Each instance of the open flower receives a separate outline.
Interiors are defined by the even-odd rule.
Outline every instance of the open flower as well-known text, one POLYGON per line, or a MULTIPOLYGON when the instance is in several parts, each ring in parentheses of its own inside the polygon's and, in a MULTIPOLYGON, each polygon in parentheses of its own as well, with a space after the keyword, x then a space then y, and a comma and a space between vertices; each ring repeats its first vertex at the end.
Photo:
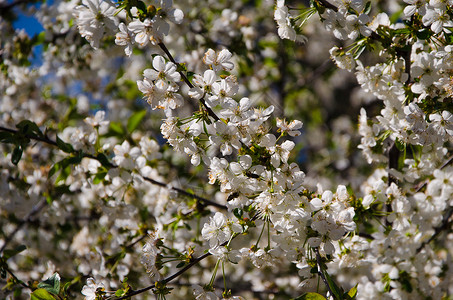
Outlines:
POLYGON ((102 0, 83 0, 81 5, 77 6, 74 11, 74 15, 76 20, 76 23, 82 37, 85 37, 92 47, 96 49, 100 47, 100 41, 106 30, 112 31, 116 30, 118 21, 115 16, 116 8, 110 1, 102 0))
POLYGON ((116 44, 121 46, 125 46, 125 53, 127 56, 131 56, 132 52, 132 46, 134 42, 134 35, 127 27, 124 23, 120 23, 119 26, 120 31, 116 34, 115 43, 116 44))
POLYGON ((218 54, 213 49, 209 49, 205 54, 203 59, 204 63, 211 66, 214 70, 215 71, 222 69, 226 71, 230 71, 234 68, 234 64, 230 61, 232 54, 229 50, 225 49, 221 50, 218 54))
POLYGON ((83 286, 81 293, 85 296, 85 300, 95 300, 97 295, 96 295, 98 290, 102 292, 105 288, 104 284, 102 282, 98 284, 94 278, 88 278, 87 280, 87 284, 83 286))
POLYGON ((166 62, 163 57, 158 55, 158 56, 154 57, 153 62, 153 69, 146 69, 143 73, 145 78, 151 81, 153 81, 156 87, 163 91, 167 90, 170 84, 175 83, 179 81, 181 77, 179 73, 177 72, 177 68, 175 64, 171 62, 166 62))
POLYGON ((224 214, 220 213, 221 212, 216 212, 214 216, 210 218, 210 222, 204 224, 202 231, 202 235, 204 239, 209 241, 210 248, 212 249, 216 248, 223 243, 229 240, 231 236, 231 232, 229 228, 227 223, 227 219, 224 214))
POLYGON ((289 134, 287 135, 294 136, 292 137, 298 136, 301 134, 299 130, 298 129, 302 128, 303 124, 302 122, 298 120, 294 120, 289 123, 286 122, 286 120, 278 118, 277 119, 277 126, 280 130, 283 134, 283 132, 289 134))

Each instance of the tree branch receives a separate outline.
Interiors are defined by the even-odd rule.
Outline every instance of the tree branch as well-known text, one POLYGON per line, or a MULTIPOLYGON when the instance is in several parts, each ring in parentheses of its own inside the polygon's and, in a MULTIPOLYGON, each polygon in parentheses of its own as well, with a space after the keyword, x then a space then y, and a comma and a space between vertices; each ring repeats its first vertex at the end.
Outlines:
POLYGON ((315 0, 324 6, 326 8, 328 8, 334 10, 336 13, 338 10, 338 8, 332 4, 325 0, 315 0))
MULTIPOLYGON (((417 188, 416 186, 415 193, 417 193, 418 192, 426 186, 429 181, 428 179, 424 181, 420 183, 419 184, 417 188)), ((441 170, 445 168, 447 166, 453 162, 453 155, 452 155, 443 163, 440 168, 441 170)))
POLYGON ((317 263, 318 267, 318 273, 326 286, 329 293, 332 297, 334 295, 333 291, 331 289, 327 279, 322 271, 322 265, 321 258, 318 247, 314 248, 313 248, 315 252, 316 256, 317 263))
POLYGON ((227 211, 227 207, 223 205, 207 199, 199 196, 195 194, 176 187, 174 187, 165 183, 160 182, 155 180, 148 177, 143 177, 145 180, 152 183, 175 191, 186 196, 192 197, 193 198, 202 202, 207 206, 213 206, 227 211))
MULTIPOLYGON (((190 263, 186 266, 177 272, 162 280, 162 282, 166 284, 167 283, 178 277, 184 273, 193 266, 197 264, 202 260, 211 255, 212 254, 208 252, 195 259, 190 263)), ((119 298, 114 298, 114 300, 119 300, 128 299, 133 296, 143 293, 152 289, 155 288, 155 284, 149 286, 142 289, 136 291, 132 291, 132 292, 126 295, 119 298)))
MULTIPOLYGON (((338 7, 330 3, 326 0, 314 0, 316 1, 326 8, 334 10, 336 12, 338 12, 338 7)), ((381 42, 382 42, 386 41, 378 34, 374 31, 371 31, 371 33, 370 37, 374 40, 381 42)))
POLYGON ((24 287, 33 291, 33 288, 29 285, 25 283, 21 280, 11 271, 6 263, 2 265, 3 269, 12 277, 13 277, 15 281, 24 287))
POLYGON ((443 230, 448 229, 451 224, 452 226, 452 221, 450 221, 450 219, 453 214, 453 207, 449 207, 449 208, 444 216, 442 221, 440 225, 436 227, 434 233, 428 240, 424 242, 418 247, 416 251, 417 253, 421 251, 424 247, 435 239, 443 230))
MULTIPOLYGON (((174 187, 169 184, 158 181, 148 177, 142 176, 145 180, 153 184, 175 191, 180 194, 191 197, 201 202, 206 206, 213 206, 224 210, 228 210, 226 206, 215 202, 179 188, 174 187)), ((41 136, 27 134, 26 137, 30 139, 36 140, 53 146, 58 146, 57 142, 46 137, 39 137, 41 136)), ((18 133, 18 130, 11 129, 0 126, 0 131, 10 132, 15 134, 18 133)), ((102 163, 98 157, 94 155, 86 153, 82 153, 84 157, 97 160, 102 163)), ((113 168, 119 167, 109 161, 108 162, 110 167, 113 168)))
MULTIPOLYGON (((177 63, 165 45, 162 42, 158 44, 159 46, 164 52, 170 60, 172 62, 178 66, 178 68, 181 64, 177 63)), ((203 97, 199 100, 205 108, 208 113, 213 119, 217 121, 221 119, 214 113, 210 107, 208 107, 203 97)), ((194 87, 192 83, 190 81, 185 75, 182 71, 178 71, 181 76, 186 84, 187 84, 189 88, 193 88, 194 87)))
POLYGON ((37 1, 29 0, 17 0, 10 3, 2 3, 0 6, 0 11, 1 11, 0 15, 2 14, 6 14, 8 10, 12 9, 13 8, 18 5, 22 4, 33 3, 37 1))
POLYGON ((0 250, 1 254, 5 249, 8 244, 13 238, 16 233, 26 224, 30 222, 33 217, 37 214, 47 205, 47 200, 43 199, 35 205, 32 209, 17 226, 14 230, 14 231, 9 234, 6 238, 3 245, 0 250))

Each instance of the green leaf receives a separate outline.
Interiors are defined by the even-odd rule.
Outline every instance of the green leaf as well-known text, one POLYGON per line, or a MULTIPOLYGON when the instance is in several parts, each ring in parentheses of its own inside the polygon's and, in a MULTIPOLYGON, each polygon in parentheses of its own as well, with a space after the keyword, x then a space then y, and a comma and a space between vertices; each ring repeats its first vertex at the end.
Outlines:
POLYGON ((142 1, 138 1, 137 5, 137 9, 142 13, 146 13, 147 12, 147 8, 144 2, 142 1))
POLYGON ((100 172, 96 174, 93 180, 93 184, 98 184, 102 182, 107 174, 107 172, 100 172))
POLYGON ((4 256, 2 256, 5 261, 10 258, 25 250, 26 248, 26 246, 24 245, 20 245, 13 249, 8 249, 4 250, 3 255, 4 256))
POLYGON ((126 293, 123 289, 119 289, 115 292, 115 296, 120 297, 125 295, 126 293))
POLYGON ((362 13, 366 14, 369 14, 371 10, 371 1, 368 1, 365 5, 364 12, 362 13))
POLYGON ((395 144, 395 145, 399 151, 404 151, 406 147, 406 143, 403 142, 398 139, 396 139, 395 144))
POLYGON ((105 154, 101 153, 99 153, 96 157, 99 162, 100 162, 103 167, 109 168, 113 166, 111 162, 110 162, 105 154))
POLYGON ((147 111, 146 110, 142 110, 137 112, 131 115, 132 116, 128 119, 127 128, 129 132, 130 133, 131 133, 138 127, 142 120, 145 116, 147 111))
MULTIPOLYGON (((83 157, 83 152, 79 151, 80 152, 77 152, 75 156, 73 156, 67 157, 56 163, 52 166, 49 172, 48 177, 49 178, 53 176, 57 172, 65 169, 70 165, 75 165, 80 163, 83 157)), ((58 178, 56 182, 60 181, 58 178)))
POLYGON ((47 32, 43 31, 41 32, 34 37, 35 41, 34 40, 36 46, 37 45, 44 43, 45 39, 46 33, 47 32))
POLYGON ((306 293, 296 298, 290 300, 325 300, 327 299, 323 296, 317 293, 311 292, 307 293, 306 293))
POLYGON ((62 140, 57 136, 56 139, 57 144, 58 148, 64 152, 69 153, 75 152, 74 151, 74 149, 72 145, 68 143, 67 143, 62 140))
POLYGON ((56 300, 48 291, 42 288, 35 290, 31 295, 31 300, 56 300))
POLYGON ((342 291, 336 284, 330 276, 327 271, 323 270, 322 271, 325 276, 329 286, 333 294, 335 299, 343 299, 343 293, 342 291))
POLYGON ((0 142, 7 143, 15 143, 16 139, 14 134, 10 132, 0 132, 0 142))
POLYGON ((11 160, 11 162, 15 165, 17 165, 21 158, 23 153, 23 151, 22 147, 18 145, 18 146, 15 147, 12 153, 11 160))
POLYGON ((184 261, 179 263, 178 264, 176 267, 177 268, 181 268, 185 266, 186 264, 184 261))
POLYGON ((238 208, 235 208, 233 211, 234 216, 236 216, 236 218, 241 219, 242 219, 243 213, 242 209, 238 208))
POLYGON ((408 28, 401 28, 393 30, 393 33, 397 35, 404 35, 412 33, 410 32, 412 31, 408 28))
POLYGON ((38 284, 38 288, 42 288, 46 290, 51 293, 58 295, 60 291, 60 277, 58 273, 54 273, 52 276, 38 284))
POLYGON ((29 120, 24 120, 20 122, 15 126, 21 131, 19 132, 21 132, 25 134, 33 134, 33 133, 41 137, 45 136, 39 128, 37 124, 29 120))
POLYGON ((422 40, 428 40, 430 38, 431 34, 430 30, 428 29, 423 29, 419 31, 416 34, 417 38, 421 39, 422 40))
POLYGON ((110 124, 109 129, 115 134, 120 136, 124 136, 124 130, 120 123, 116 122, 110 122, 110 124))
POLYGON ((357 290, 358 284, 357 284, 349 290, 347 294, 346 294, 348 298, 346 299, 351 299, 351 300, 356 298, 357 294, 357 290))

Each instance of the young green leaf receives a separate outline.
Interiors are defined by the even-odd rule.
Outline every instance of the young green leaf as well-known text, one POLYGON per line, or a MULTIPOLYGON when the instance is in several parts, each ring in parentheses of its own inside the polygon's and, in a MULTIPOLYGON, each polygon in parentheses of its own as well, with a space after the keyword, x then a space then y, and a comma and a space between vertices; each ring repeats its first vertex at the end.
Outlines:
POLYGON ((15 165, 17 165, 21 158, 23 153, 23 150, 21 146, 19 145, 15 147, 12 153, 11 160, 11 162, 15 165))
POLYGON ((120 297, 124 296, 126 293, 126 291, 120 288, 121 289, 119 289, 115 292, 115 296, 120 297))
POLYGON ((334 298, 335 299, 339 299, 337 300, 343 299, 343 292, 341 288, 337 286, 337 285, 334 281, 330 276, 327 271, 323 270, 322 271, 323 273, 326 278, 328 284, 333 294, 334 298))
POLYGON ((350 289, 346 295, 347 295, 347 299, 351 299, 351 300, 356 298, 357 294, 357 290, 358 284, 355 285, 355 286, 350 289))
POLYGON ((51 293, 58 295, 60 291, 60 277, 58 273, 54 273, 53 275, 44 281, 43 281, 38 284, 38 288, 42 288, 46 290, 51 293))
POLYGON ((25 250, 26 248, 26 246, 24 245, 20 245, 13 249, 8 249, 4 250, 3 255, 4 256, 2 256, 5 261, 10 258, 25 250))
POLYGON ((64 152, 69 153, 75 152, 74 151, 74 149, 72 145, 68 143, 67 143, 62 140, 57 136, 56 139, 57 144, 58 148, 64 152))
POLYGON ((109 129, 113 135, 124 136, 124 130, 121 124, 122 123, 116 122, 110 122, 110 125, 109 129))
POLYGON ((145 116, 147 111, 146 110, 143 110, 136 112, 133 114, 131 116, 128 120, 127 128, 130 134, 131 133, 138 127, 142 120, 145 116))
POLYGON ((307 293, 306 293, 296 298, 290 300, 325 300, 327 299, 323 296, 317 293, 311 292, 307 293))
POLYGON ((40 288, 36 290, 31 294, 31 300, 56 300, 46 289, 40 288))
POLYGON ((28 135, 33 133, 41 137, 45 136, 39 128, 37 124, 29 120, 24 120, 15 125, 19 130, 21 132, 28 135))
POLYGON ((14 134, 10 132, 0 132, 0 142, 5 143, 15 143, 16 139, 14 134))

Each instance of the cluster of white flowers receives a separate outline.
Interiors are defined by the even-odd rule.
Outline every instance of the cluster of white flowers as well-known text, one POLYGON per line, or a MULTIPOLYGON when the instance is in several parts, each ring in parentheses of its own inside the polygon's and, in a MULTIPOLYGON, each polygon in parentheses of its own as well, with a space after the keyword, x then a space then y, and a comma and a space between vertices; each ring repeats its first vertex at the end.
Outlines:
MULTIPOLYGON (((252 286, 244 294, 262 291, 276 294, 284 290, 292 298, 306 291, 323 292, 318 283, 323 281, 331 297, 357 286, 357 299, 443 298, 452 293, 453 271, 450 267, 453 236, 449 231, 453 201, 453 169, 450 165, 453 139, 452 36, 453 0, 419 0, 387 1, 389 9, 401 13, 399 21, 371 8, 375 3, 361 0, 316 0, 310 8, 288 7, 284 0, 262 1, 262 9, 242 8, 240 1, 232 3, 182 1, 176 9, 172 0, 127 1, 75 0, 45 4, 36 16, 46 25, 46 35, 31 39, 21 30, 0 51, 0 89, 4 95, 0 104, 0 148, 5 154, 0 160, 1 251, 12 241, 31 245, 27 254, 74 262, 58 268, 65 278, 89 278, 83 283, 75 279, 86 299, 126 294, 148 283, 159 297, 168 293, 167 280, 181 275, 177 293, 181 298, 210 299, 242 299, 226 286, 243 280, 252 286), (286 120, 282 115, 293 108, 286 103, 266 104, 276 93, 299 99, 304 94, 289 90, 298 67, 287 67, 290 51, 277 38, 306 42, 300 25, 317 12, 325 27, 342 45, 316 45, 328 54, 339 68, 352 72, 362 90, 375 100, 359 111, 357 144, 363 155, 360 169, 349 170, 346 162, 336 180, 326 179, 333 168, 323 161, 319 171, 303 172, 294 159, 304 163, 304 151, 315 143, 298 148, 296 142, 308 139, 304 135, 323 113, 313 110, 313 120, 305 127, 300 120, 286 120), (46 43, 43 65, 29 70, 21 55, 35 43, 46 43), (366 50, 379 50, 380 60, 369 59, 366 50), (221 268, 225 287, 222 294, 216 279, 221 268), (319 188, 315 193, 306 189, 312 183, 319 188), (37 225, 29 234, 27 227, 30 222, 37 225), (280 73, 278 85, 269 83, 280 73), (173 28, 186 17, 191 21, 173 28), (355 178, 347 186, 348 172, 355 178), (150 276, 136 276, 140 269, 150 276), (212 9, 212 16, 202 16, 212 9)), ((51 265, 29 273, 27 264, 13 257, 1 267, 31 281, 55 271, 51 265)), ((348 149, 351 134, 331 139, 348 149)), ((332 133, 348 131, 340 121, 332 133)), ((9 29, 1 21, 0 41, 9 29)))
POLYGON ((283 39, 288 39, 293 41, 302 42, 306 42, 306 37, 296 32, 295 28, 293 26, 292 22, 293 18, 289 12, 288 8, 285 4, 285 0, 277 0, 276 6, 274 14, 274 20, 276 21, 278 28, 278 35, 283 39))
MULTIPOLYGON (((272 225, 273 239, 268 241, 268 247, 260 248, 257 244, 253 247, 238 249, 223 246, 235 235, 242 232, 243 228, 219 211, 202 228, 202 237, 209 242, 209 252, 223 261, 237 262, 240 256, 247 257, 258 267, 272 265, 278 260, 286 258, 299 262, 310 252, 309 247, 317 248, 323 245, 324 254, 330 255, 335 252, 334 244, 356 228, 353 218, 355 210, 348 204, 349 199, 345 187, 341 185, 335 195, 329 191, 324 192, 321 200, 317 198, 310 199, 302 195, 304 174, 295 163, 288 163, 289 153, 294 147, 294 142, 282 139, 285 135, 298 136, 303 123, 295 120, 289 123, 278 118, 277 125, 281 133, 279 137, 270 132, 265 123, 273 111, 273 106, 263 109, 253 108, 248 98, 243 98, 237 101, 233 98, 238 91, 238 85, 235 77, 231 75, 219 79, 218 71, 232 71, 231 53, 225 49, 217 53, 210 48, 205 54, 203 61, 209 69, 202 74, 194 74, 194 87, 190 89, 189 95, 196 100, 205 99, 206 106, 202 109, 209 109, 211 113, 204 117, 197 114, 184 120, 174 117, 167 118, 161 128, 163 135, 176 150, 190 154, 193 165, 198 165, 201 161, 209 167, 209 183, 219 182, 221 191, 229 194, 228 209, 232 211, 239 209, 253 208, 259 217, 263 219, 262 228, 272 225), (237 161, 226 159, 235 154, 237 161), (302 246, 308 238, 307 248, 302 246)), ((175 71, 176 67, 172 62, 164 63, 162 57, 156 56, 153 62, 160 61, 162 72, 157 76, 154 70, 144 70, 145 80, 137 82, 147 101, 154 107, 153 102, 160 99, 158 94, 150 92, 144 88, 145 83, 166 95, 180 77, 175 71)), ((165 107, 167 116, 172 115, 168 105, 160 105, 161 109, 165 107)))
POLYGON ((86 0, 81 2, 84 5, 77 6, 74 11, 74 15, 80 34, 88 40, 93 48, 97 49, 100 46, 100 42, 106 32, 111 33, 117 29, 118 25, 118 19, 115 15, 116 11, 114 4, 108 1, 101 0, 93 1, 86 0))

